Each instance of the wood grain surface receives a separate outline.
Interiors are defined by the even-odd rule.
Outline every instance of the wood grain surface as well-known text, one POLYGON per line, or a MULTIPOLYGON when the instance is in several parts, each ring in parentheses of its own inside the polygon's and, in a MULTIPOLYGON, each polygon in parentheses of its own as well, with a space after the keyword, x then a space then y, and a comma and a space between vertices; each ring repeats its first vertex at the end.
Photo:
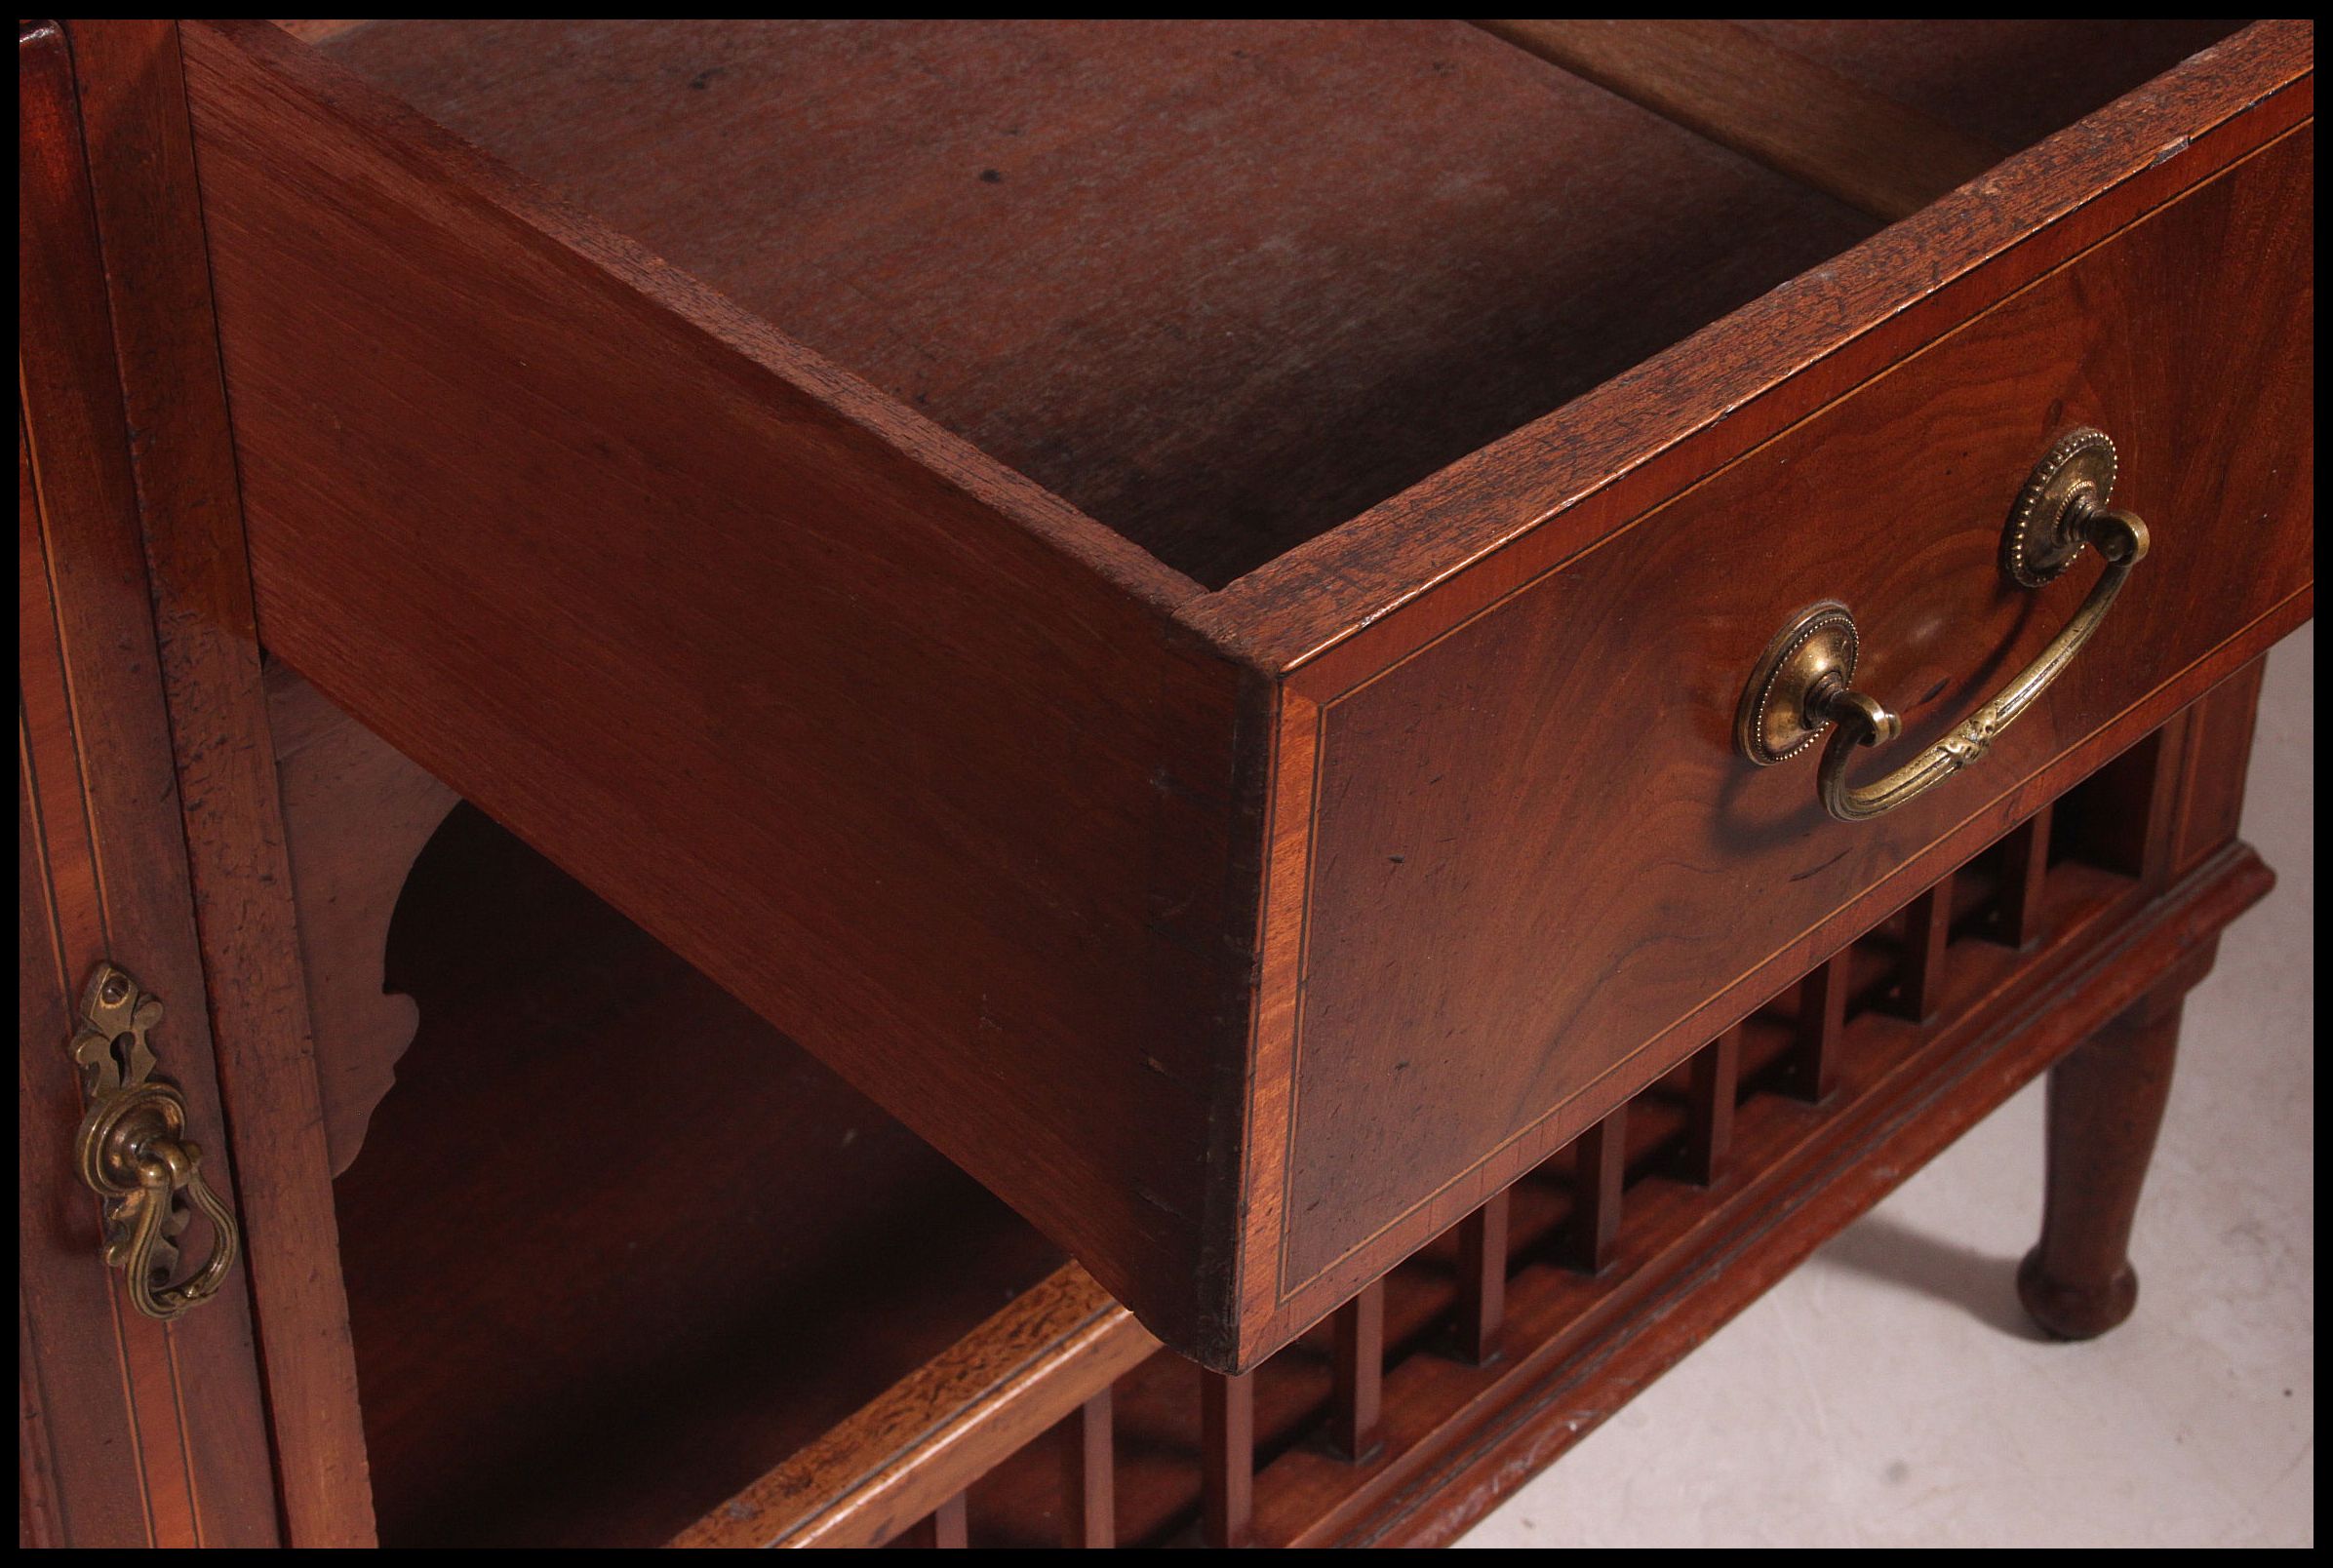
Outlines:
POLYGON ((1744 20, 1734 25, 1922 116, 2006 149, 2022 149, 2107 106, 2113 99, 2225 42, 2245 23, 2234 19, 2123 19, 2103 26, 2096 19, 1887 19, 1744 20))
MULTIPOLYGON (((2121 860, 2118 828, 2173 816, 2195 782, 2178 751, 2143 746, 2125 753, 2058 802, 2034 947, 2024 952, 1994 938, 1988 910, 2008 895, 2002 855, 1990 848, 1947 882, 1969 891, 1947 962, 1930 974, 1934 1014, 1918 1024, 1893 1016, 1871 982, 1906 961, 1885 927, 1863 932, 1846 952, 1860 1000, 1842 1035, 1836 1094, 1809 1106, 1770 1073, 1741 1098, 1735 1164, 1713 1186, 1675 1171, 1670 1155, 1688 1149, 1694 1123, 1656 1090, 1631 1103, 1626 1164, 1629 1203, 1608 1267, 1590 1276, 1562 1264, 1582 1196, 1563 1155, 1504 1193, 1516 1218, 1500 1259, 1516 1314, 1503 1358, 1485 1366, 1468 1352, 1466 1229, 1404 1260, 1386 1279, 1386 1453, 1359 1466, 1335 1452, 1337 1345, 1325 1324, 1242 1380, 1250 1403, 1254 1539, 1273 1546, 1446 1543, 1577 1437, 1610 1415, 1788 1268, 2048 1063, 2143 993, 2176 994, 2203 973, 2222 928, 2270 883, 2258 861, 2222 839, 2203 871, 2183 880, 2121 860)), ((1208 1443, 1206 1376, 1160 1356, 1117 1383, 1119 1511, 1127 1543, 1190 1546, 1205 1528, 1203 1499, 1218 1458, 1208 1443)), ((1058 1475, 1049 1452, 1022 1450, 970 1488, 970 1544, 991 1548, 1050 1545, 1057 1517, 1058 1475)), ((1761 1013, 1747 1054, 1763 1062, 1792 1051, 1796 1025, 1761 1013)), ((2198 766, 2213 793, 2240 788, 2244 755, 2216 746, 2198 766)), ((2169 728, 2181 732, 2207 707, 2239 700, 2231 683, 2180 714, 2169 728)))
MULTIPOLYGON (((189 1546, 208 1540, 273 1545, 272 1493, 245 1281, 230 1278, 215 1320, 173 1331, 136 1315, 102 1261, 106 1243, 97 1201, 74 1176, 73 1134, 86 1107, 67 1050, 79 1027, 83 984, 100 957, 135 945, 157 985, 201 971, 140 927, 153 899, 120 878, 110 890, 101 884, 58 648, 28 657, 30 638, 20 641, 20 1546, 46 1548, 189 1546), (219 1404, 190 1428, 176 1414, 188 1385, 198 1383, 219 1404), (196 1435, 235 1446, 230 1456, 197 1456, 196 1435)), ((175 1011, 155 1037, 162 1070, 217 1113, 200 1029, 181 1036, 175 1011)), ((45 587, 38 512, 20 439, 20 544, 31 543, 32 581, 45 587)), ((137 861, 132 822, 108 822, 104 850, 137 861)), ((45 638, 59 630, 37 589, 21 626, 45 638)), ((93 725, 92 764, 112 752, 102 724, 93 725)), ((102 674, 83 666, 85 687, 106 688, 102 674)))
POLYGON ((1714 20, 1518 20, 1477 21, 1477 26, 1887 223, 1909 216, 1999 161, 2006 149, 1922 114, 1733 22, 1714 20))
POLYGON ((2142 1190, 2171 1090, 2185 993, 2212 968, 2217 942, 2202 947, 2142 1000, 2098 1031, 2051 1068, 2047 1093, 2046 1179, 2041 1237, 2020 1266, 2017 1281, 2020 1300, 2034 1319, 2052 1335, 2067 1340, 2092 1339, 2126 1321, 2138 1303, 2138 1279, 2127 1255, 2142 1190))
POLYGON ((2076 23, 1748 23, 1698 77, 1642 57, 1611 84, 1888 216, 1920 206, 1982 141, 2031 149, 1844 255, 1867 220, 1457 23, 667 22, 185 24, 152 21, 20 28, 20 1544, 348 1544, 415 1542, 990 1545, 1001 1536, 1311 1544, 1444 1541, 2084 1033, 2054 1119, 2044 1317, 2087 1333, 2128 1310, 2119 1263, 2182 991, 2268 877, 2233 840, 2262 649, 2313 608, 2313 32, 2303 21, 2255 25, 2109 105, 2229 24, 2133 24, 2086 52, 2076 23), (1986 570, 2008 491, 2067 423, 2108 427, 2156 550, 2088 653, 1973 776, 1878 825, 1821 820, 1806 766, 1748 773, 1723 733, 1749 658, 1803 602, 1845 596, 1865 627, 1863 683, 1935 735, 2055 630, 2093 569, 2032 596, 1986 570), (110 954, 172 999, 166 1058, 251 1240, 222 1299, 166 1330, 125 1313, 60 1158, 78 1100, 60 1056, 79 975, 110 954), (1743 93, 1756 58, 1881 124, 1878 187, 1837 179, 1848 137, 1743 93), (413 1015, 380 990, 422 995, 422 1048, 336 1192, 413 1015), (455 787, 609 899, 612 910, 465 807, 399 884, 455 787), (259 629, 318 686, 262 688, 259 629))
MULTIPOLYGON (((181 1086, 206 1178, 244 1216, 257 1167, 228 1141, 219 1080, 228 1047, 214 1036, 153 610, 131 439, 90 170, 109 150, 85 138, 71 49, 56 25, 20 30, 20 1540, 46 1547, 267 1546, 281 1541, 249 1268, 231 1271, 216 1298, 168 1326, 136 1314, 105 1254, 98 1201, 74 1176, 70 1143, 84 1105, 68 1054, 89 975, 103 959, 125 966, 165 1002, 156 1071, 181 1086)), ((182 1239, 195 1264, 213 1238, 200 1222, 182 1239)))
POLYGON ((1871 232, 1870 219, 1454 21, 1150 20, 741 21, 396 21, 347 34, 331 52, 408 101, 1206 584, 1219 585, 1562 403, 1871 232))
MULTIPOLYGON (((1114 1488, 1126 1544, 1174 1547, 1230 1531, 1206 1508, 1230 1504, 1246 1477, 1248 1532, 1258 1546, 1428 1544, 1449 1540, 1543 1462, 1610 1414, 1784 1271, 2052 1059, 2142 996, 2166 1004, 2207 971, 2223 926, 2269 884, 2256 859, 2223 841, 2205 868, 2184 879, 2092 864, 2085 855, 2116 852, 2114 817, 2172 815, 2195 783, 2180 752, 2148 746, 2127 753, 2060 801, 2026 950, 1995 938, 1990 908, 2025 896, 2009 885, 2007 856, 1990 849, 1948 882, 1971 890, 1945 961, 1930 969, 1933 1014, 1916 1022, 1890 1012, 1877 982, 1913 961, 1884 926, 1862 934, 1840 958, 1858 999, 1839 1032, 1836 1093, 1811 1106, 1772 1074, 1734 1103, 1743 1129, 1735 1165, 1713 1183, 1674 1164, 1698 1135, 1661 1087, 1631 1104, 1627 1135, 1577 1160, 1562 1156, 1496 1199, 1502 1232, 1511 1199, 1516 1228, 1491 1266, 1517 1316, 1502 1358, 1475 1355, 1469 1331, 1480 1309, 1468 1226, 1401 1264, 1369 1293, 1385 1351, 1382 1452, 1357 1464, 1341 1435, 1355 1409, 1352 1354, 1368 1339, 1352 1309, 1236 1382, 1160 1355, 1123 1372, 1104 1396, 1117 1416, 1114 1488), (1605 1267, 1592 1275, 1576 1268, 1577 1217, 1606 1208, 1571 1166, 1605 1166, 1625 1145, 1625 1162, 1597 1177, 1629 1186, 1626 1217, 1607 1231, 1605 1267)), ((943 1497, 970 1507, 911 1530, 906 1545, 968 1541, 988 1549, 1051 1546, 1068 1511, 1054 1441, 959 1446, 884 1528, 943 1497), (969 1479, 964 1460, 992 1467, 969 1479)), ((985 1329, 946 1358, 957 1381, 1020 1393, 1010 1368, 1045 1360, 1056 1404, 1098 1382, 1014 1337, 984 1347, 985 1329)), ((914 1450, 896 1439, 845 1445, 856 1457, 832 1469, 898 1485, 914 1450)), ((1752 1055, 1789 1057, 1798 1028, 1761 1017, 1752 1055)), ((734 1533, 719 1510, 682 1540, 740 1544, 765 1538, 758 1526, 734 1533)), ((2217 792, 2243 773, 2243 753, 2215 745, 2202 765, 2217 792)), ((2173 722, 2173 729, 2241 693, 2225 685, 2173 722)), ((850 1427, 860 1438, 880 1431, 889 1397, 850 1427)), ((977 1419, 949 1400, 949 1431, 977 1419)), ((924 1429, 913 1399, 903 1431, 924 1429)))
POLYGON ((2004 950, 1987 968, 1998 977, 2022 970, 2045 984, 2001 985, 1957 1027, 1931 1036, 1924 1048, 1903 1053, 1901 1035, 1888 1043, 1895 1062, 1858 1067, 1846 1101, 1829 1115, 1801 1107, 1787 1133, 1760 1101, 1757 1182, 1732 1185, 1714 1205, 1694 1201, 1676 1187, 1648 1193, 1622 1276, 1603 1290, 1536 1297, 1512 1329, 1536 1349, 1514 1359, 1499 1388, 1460 1367, 1420 1358, 1389 1381, 1389 1397, 1418 1412, 1393 1431, 1411 1445, 1403 1462, 1359 1480, 1329 1476, 1311 1454, 1295 1454, 1260 1480, 1272 1504, 1259 1511, 1259 1535, 1285 1545, 1418 1547, 1447 1546, 1524 1477, 1558 1459, 1792 1269, 2080 1041, 2157 985, 2171 993, 2201 978, 2221 929, 2265 894, 2274 880, 2247 848, 2226 849, 2141 911, 2094 921, 2062 961, 2037 972, 2004 950))
MULTIPOLYGON (((1279 310, 1285 278, 1203 266, 1218 240, 1267 251, 1233 184, 1176 194, 1194 104, 1231 99, 1222 133, 1271 166, 1299 226, 1325 214, 1285 115, 1325 90, 1300 70, 1267 95, 1204 50, 1230 33, 1139 29, 1106 68, 1069 28, 520 31, 353 30, 336 46, 444 120, 587 203, 587 217, 275 30, 206 23, 187 32, 227 363, 265 633, 322 689, 850 1078, 1073 1250, 1164 1339, 1218 1367, 1246 1366, 1714 1035, 1876 899, 1902 901, 2301 618, 2313 565, 2289 524, 2312 477, 2290 449, 2313 387, 2257 303, 2308 272, 2306 137, 2242 161, 2310 112, 2306 26, 2257 26, 1673 351, 1613 375, 1572 406, 1206 594, 1203 570, 1032 459, 967 445, 916 412, 917 390, 1036 397, 1033 431, 1087 404, 1015 356, 1090 279, 1071 269, 1004 310, 966 292, 1124 187, 1065 177, 1126 127, 1160 159, 1151 180, 1218 303, 1279 310), (1750 657, 1785 617, 1820 596, 1855 599, 1875 679, 1928 738, 2049 635, 2076 594, 2004 596, 1986 568, 2007 496, 2055 429, 2081 420, 2115 430, 2140 511, 2195 520, 2144 581, 2192 585, 2127 604, 2090 665, 2004 743, 1984 795, 1951 794, 1838 848, 1782 774, 1743 783, 1721 733, 1750 657), (723 136, 756 157, 770 189, 797 191, 775 254, 747 205, 640 177, 641 158, 723 136), (771 329, 797 308, 887 346, 960 342, 878 392, 771 329), (1025 166, 985 161, 986 102, 1025 66, 1063 106, 1025 166), (841 111, 881 88, 969 140, 932 150, 841 111), (2208 548, 2247 506, 2278 518, 2247 578, 2208 548), (2247 234, 2246 260, 2180 295, 2218 224, 2247 234), (821 258, 780 280, 816 297, 786 306, 746 274, 772 254, 821 258), (866 144, 873 166, 803 167, 820 135, 866 144), (916 197, 895 220, 869 216, 864 190, 890 176, 916 197), (1006 191, 1026 228, 947 222, 1006 191), (2259 384, 2251 431, 2232 429, 2223 376, 2259 384), (1918 509, 1912 549, 1881 493, 1918 509), (1780 885, 1742 920, 1742 888, 1780 885)), ((1449 72, 1481 88, 1485 123, 1616 127, 1612 168, 1676 170, 1669 129, 1464 30, 1449 72)), ((1626 200, 1565 186, 1602 223, 1600 276, 1677 261, 1626 200)), ((1264 61, 1312 37, 1321 71, 1382 69, 1427 32, 1392 30, 1370 64, 1347 36, 1258 32, 1264 61)), ((1113 343, 1063 383, 1149 399, 1113 343)), ((1318 389, 1349 405, 1376 362, 1345 359, 1318 389)), ((1593 181, 1592 140, 1548 167, 1593 181)), ((1210 392, 1209 417, 1266 430, 1210 392)), ((1397 259, 1420 242, 1367 232, 1397 259)))
POLYGON ((218 357, 176 23, 140 20, 72 24, 95 206, 151 595, 150 604, 191 885, 224 1105, 238 1132, 238 1198, 265 1364, 284 1521, 294 1546, 354 1546, 372 1541, 372 1520, 330 1190, 330 1163, 318 1095, 239 501, 218 357))
MULTIPOLYGON (((672 1546, 704 1548, 877 1546, 969 1485, 1048 1427, 1101 1398, 1116 1378, 1156 1352, 1157 1344, 1076 1265, 1065 1267, 803 1451, 675 1538, 672 1546)), ((1106 1477, 1107 1449, 1096 1457, 1106 1477)))
POLYGON ((2126 80, 2133 92, 2003 163, 1983 179, 1765 294, 1698 333, 1339 527, 1292 549, 1192 608, 1193 623, 1280 670, 1341 661, 1336 684, 1388 663, 1802 419, 2313 113, 2313 23, 2261 22, 2152 81, 2126 80))
POLYGON ((2176 816, 2159 826, 2163 843, 2149 842, 2162 875, 2186 872, 2235 838, 2243 809, 2245 769, 2226 764, 2226 759, 2250 757, 2265 659, 2237 672, 2190 711, 2180 751, 2186 783, 2178 793, 2176 816))
POLYGON ((1188 587, 1123 541, 809 357, 697 285, 493 167, 269 26, 183 29, 255 580, 267 643, 365 725, 512 828, 858 1084, 1071 1247, 1149 1323, 1201 1353, 1220 1353, 1227 1257, 1205 1250, 1236 1197, 1226 1088, 1244 1069, 1242 1000, 1253 929, 1251 785, 1239 769, 1241 669, 1176 628, 1165 608, 1188 587))
POLYGON ((2231 648, 2249 654, 2306 614, 2313 577, 2313 365, 2310 334, 2287 329, 2313 316, 2313 143, 2300 133, 2187 196, 1568 565, 1317 710, 1306 904, 1296 930, 1301 1002, 1286 1044, 1260 1042, 1259 1081, 1288 1073, 1286 1163, 1275 1159, 1270 1100, 1260 1101, 1253 1146, 1261 1178, 1249 1257, 1277 1245, 1281 1300, 1330 1273, 1308 1302, 1332 1301, 1480 1199, 1485 1166, 1530 1161, 1676 1062, 1665 1055, 1605 1079, 1647 1042, 1965 822, 2002 810, 2073 746, 2114 725, 2134 738, 2169 714, 2197 662, 2231 648), (1735 698, 1766 641, 1805 606, 1836 598, 1856 611, 1863 639, 1857 682, 1906 717, 1897 758, 1935 740, 2031 660, 2073 613, 2098 568, 2087 565, 2038 594, 2008 585, 1994 563, 2017 487, 2058 430, 2077 423, 2113 432, 2123 463, 2115 498, 2154 521, 2155 551, 2086 651, 1976 769, 1880 820, 1847 826, 1825 819, 1812 798, 1812 760, 1753 771, 1730 743, 1735 698))
POLYGON ((383 967, 391 921, 415 860, 458 800, 454 792, 345 714, 281 661, 272 661, 263 674, 317 1067, 318 1089, 334 1175, 343 1172, 358 1155, 372 1112, 393 1084, 395 1064, 414 1039, 418 1010, 411 996, 384 992, 383 967))
POLYGON ((353 1165, 335 1183, 381 1539, 392 1547, 655 1546, 789 1457, 1056 1270, 1062 1254, 991 1195, 718 987, 466 804, 421 853, 390 937, 389 983, 417 1000, 421 1027, 353 1165))

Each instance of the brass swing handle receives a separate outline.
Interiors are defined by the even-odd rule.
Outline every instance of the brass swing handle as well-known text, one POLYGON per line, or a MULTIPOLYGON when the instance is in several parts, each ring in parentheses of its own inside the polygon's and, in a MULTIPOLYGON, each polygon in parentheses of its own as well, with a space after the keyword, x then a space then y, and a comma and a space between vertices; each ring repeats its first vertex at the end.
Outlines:
POLYGON ((90 1101, 74 1141, 76 1171, 103 1201, 105 1263, 125 1270, 132 1304, 141 1314, 166 1321, 216 1295, 239 1254, 239 1233, 233 1215, 201 1175, 201 1148, 185 1138, 188 1105, 178 1085, 149 1076, 156 1062, 145 1034, 160 1021, 163 1006, 127 970, 100 963, 84 998, 84 1023, 70 1046, 90 1101), (188 1220, 178 1201, 180 1195, 209 1219, 214 1235, 212 1254, 199 1270, 176 1283, 166 1283, 179 1264, 176 1239, 188 1220))
POLYGON ((1805 612, 1771 643, 1743 696, 1736 735, 1747 756, 1762 765, 1798 754, 1827 725, 1836 725, 1817 771, 1817 797, 1830 816, 1847 823, 1877 817, 1909 802, 1985 756, 1995 739, 2036 701, 2094 635, 2149 546, 2149 531, 2137 516, 2104 506, 2116 470, 2113 445, 2101 432, 2079 429, 2057 443, 2030 476, 2003 537, 2000 560, 2003 571, 2028 588, 2052 580, 2087 546, 2095 546, 2108 564, 2078 610, 2047 647, 1994 698, 1909 762, 1870 785, 1850 785, 1847 766, 1857 746, 1881 746, 1901 734, 1900 718, 1851 683, 1857 652, 1857 632, 1845 607, 1827 603, 1805 612))
POLYGON ((2100 626, 2136 564, 2145 557, 2149 541, 2144 523, 2125 511, 2102 511, 2084 520, 2084 533, 2109 564, 2076 613, 2034 661, 1990 701, 1905 764, 1869 785, 1853 786, 1846 779, 1848 764, 1856 746, 1878 746, 1897 738, 1901 721, 1869 695, 1850 689, 1834 672, 1826 688, 1808 693, 1807 714, 1838 725, 1823 754, 1817 779, 1817 795, 1831 817, 1849 822, 1865 820, 1894 809, 1984 757, 1995 739, 2032 705, 2076 655, 2100 626))

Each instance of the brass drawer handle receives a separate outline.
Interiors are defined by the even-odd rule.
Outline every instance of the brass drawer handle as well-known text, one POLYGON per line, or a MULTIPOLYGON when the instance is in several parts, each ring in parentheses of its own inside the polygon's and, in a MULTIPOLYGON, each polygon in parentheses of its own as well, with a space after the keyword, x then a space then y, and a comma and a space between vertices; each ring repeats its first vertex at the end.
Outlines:
POLYGON ((1769 644, 1744 691, 1736 722, 1737 742, 1752 762, 1764 766, 1803 751, 1828 726, 1837 725, 1817 770, 1817 795, 1830 816, 1856 822, 1892 810, 1982 758, 1998 735, 2033 704, 2093 636, 2149 546, 2148 529, 2136 516, 2106 506, 2117 469, 2114 447, 2103 433, 2083 428, 2061 439, 2036 466, 2022 490, 2003 535, 2000 562, 2003 572, 2025 587, 2037 587, 2061 574, 2088 544, 2096 547, 2109 565, 2070 622, 2003 690, 1932 745, 1880 780, 1859 787, 1847 783, 1847 766, 1856 746, 1883 746, 1901 733, 1900 719, 1870 695, 1851 688, 1858 642, 1854 621, 1844 606, 1826 602, 1801 614, 1769 644))
POLYGON ((125 1269, 132 1304, 146 1316, 168 1321, 216 1294, 239 1254, 239 1234, 233 1215, 201 1175, 199 1146, 183 1138, 189 1112, 178 1085, 150 1076, 156 1061, 145 1035, 160 1021, 164 1005, 127 971, 109 963, 100 963, 84 997, 84 1024, 70 1044, 91 1105, 75 1135, 75 1165, 83 1181, 104 1200, 105 1264, 125 1269), (176 1284, 164 1283, 178 1268, 177 1238, 189 1218, 178 1201, 180 1194, 209 1218, 215 1235, 212 1255, 199 1271, 176 1284))

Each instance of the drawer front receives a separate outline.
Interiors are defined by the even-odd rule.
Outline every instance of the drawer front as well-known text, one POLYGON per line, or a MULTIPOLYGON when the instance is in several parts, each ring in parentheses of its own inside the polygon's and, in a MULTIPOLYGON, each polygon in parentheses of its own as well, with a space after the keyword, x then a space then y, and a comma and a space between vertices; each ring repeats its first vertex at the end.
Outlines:
POLYGON ((1300 923, 1300 969, 1284 1034, 1260 1031, 1258 1083, 1286 1082, 1286 1105, 1257 1108, 1248 1286, 1298 1317, 1355 1286, 1758 1003, 1761 965, 1830 937, 1825 924, 1937 843, 2002 831, 2101 758, 2098 741, 2126 744, 2306 614, 2313 574, 2313 141, 2306 126, 2083 254, 1577 557, 1531 580, 1382 672, 1285 714, 1276 836, 1303 830, 1301 910, 1276 882, 1272 898, 1300 923), (1810 604, 1843 601, 1863 634, 1857 684, 1904 716, 1904 736, 1855 770, 1870 780, 1965 719, 2065 626, 2099 575, 2095 552, 2039 591, 2013 586, 1995 562, 2016 491, 2058 434, 2083 424, 2109 432, 2121 454, 2115 501, 2149 522, 2154 546, 2087 648, 1977 766, 1883 817, 1847 825, 1817 806, 1814 753, 1759 770, 1732 744, 1736 701, 1767 640, 1810 604))

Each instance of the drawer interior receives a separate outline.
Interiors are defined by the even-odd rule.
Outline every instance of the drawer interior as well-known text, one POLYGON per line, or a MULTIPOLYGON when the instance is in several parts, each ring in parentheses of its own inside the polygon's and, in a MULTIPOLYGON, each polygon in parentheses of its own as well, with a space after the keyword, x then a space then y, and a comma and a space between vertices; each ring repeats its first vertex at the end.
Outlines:
MULTIPOLYGON (((1792 114, 1790 96, 1717 59, 1749 107, 1694 86, 1652 91, 1627 69, 1576 72, 1464 23, 1389 21, 385 21, 286 23, 328 54, 1210 588, 1222 585, 1621 372, 1877 231, 1883 219, 1745 154, 1760 113, 1792 114)), ((2234 21, 1744 23, 1746 37, 2004 155, 2047 136, 2234 29, 2234 21)), ((1668 64, 1726 47, 1680 33, 1668 64)))
POLYGON ((373 1483, 383 1545, 655 1546, 946 1348, 1060 1264, 1062 1254, 1003 1204, 740 1004, 466 804, 439 830, 413 870, 390 932, 386 981, 419 1001, 420 1029, 336 1196, 373 1483))

